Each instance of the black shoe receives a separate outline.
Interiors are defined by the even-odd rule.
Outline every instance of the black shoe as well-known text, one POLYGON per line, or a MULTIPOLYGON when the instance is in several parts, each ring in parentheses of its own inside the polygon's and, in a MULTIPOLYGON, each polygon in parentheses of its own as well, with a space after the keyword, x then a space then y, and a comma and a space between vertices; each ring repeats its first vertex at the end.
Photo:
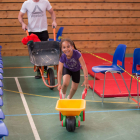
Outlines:
POLYGON ((47 74, 47 70, 44 70, 44 73, 47 74))
POLYGON ((41 79, 42 77, 37 75, 36 74, 35 79, 41 79))
POLYGON ((36 74, 35 79, 39 79, 42 78, 41 75, 41 74, 38 70, 37 72, 37 76, 36 74))
POLYGON ((47 73, 47 66, 44 66, 44 73, 48 74, 47 73))

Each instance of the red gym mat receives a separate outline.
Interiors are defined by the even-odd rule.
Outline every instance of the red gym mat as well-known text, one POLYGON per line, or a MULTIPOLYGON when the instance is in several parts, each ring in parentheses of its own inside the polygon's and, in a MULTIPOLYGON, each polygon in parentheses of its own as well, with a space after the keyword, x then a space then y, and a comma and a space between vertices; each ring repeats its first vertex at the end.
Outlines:
MULTIPOLYGON (((112 63, 107 62, 92 55, 87 53, 82 53, 82 55, 85 61, 88 71, 89 74, 94 77, 94 71, 93 73, 92 68, 93 66, 104 65, 109 65, 112 63)), ((112 61, 113 58, 112 55, 105 53, 95 53, 95 55, 99 56, 106 59, 110 61, 112 61)), ((103 78, 103 74, 99 73, 97 74, 96 75, 96 79, 102 79, 103 78)))
POLYGON ((125 62, 129 64, 133 64, 133 57, 125 57, 125 62))
MULTIPOLYGON (((82 55, 85 61, 88 71, 89 74, 94 77, 94 71, 93 73, 92 68, 93 66, 104 65, 110 65, 112 64, 106 61, 96 57, 92 55, 87 53, 83 53, 82 55)), ((132 67, 133 59, 132 57, 128 57, 128 59, 126 56, 125 61, 125 70, 129 73, 131 74, 132 72, 132 67)), ((112 62, 113 56, 107 53, 96 53, 94 54, 100 57, 104 58, 112 62)), ((104 74, 100 73, 96 73, 96 79, 102 79, 104 78, 104 74)), ((113 77, 111 73, 108 73, 107 77, 105 78, 109 79, 113 79, 113 77)), ((123 75, 124 78, 130 78, 129 74, 128 74, 124 72, 123 75)), ((116 79, 121 79, 121 76, 118 74, 114 74, 116 79)))
MULTIPOLYGON (((107 80, 106 78, 105 89, 104 98, 115 97, 128 97, 128 95, 129 95, 124 83, 122 79, 118 80, 117 81, 119 86, 121 90, 121 94, 118 88, 114 79, 110 80, 107 80)), ((94 89, 97 94, 101 97, 102 97, 103 91, 103 86, 104 80, 96 80, 95 83, 95 87, 94 89)), ((137 82, 134 78, 132 81, 131 94, 131 96, 137 96, 137 82)), ((130 88, 130 79, 125 79, 126 83, 128 87, 129 90, 130 88)), ((93 88, 93 82, 94 82, 93 80, 89 80, 89 83, 91 87, 92 90, 93 88)), ((140 88, 140 84, 139 82, 139 86, 140 88)), ((139 92, 140 94, 140 91, 139 92)))
MULTIPOLYGON (((121 90, 121 94, 120 92, 111 73, 107 73, 106 76, 105 94, 104 95, 105 98, 112 97, 128 97, 128 95, 129 95, 124 83, 120 74, 114 74, 119 86, 121 90)), ((85 61, 88 71, 89 74, 94 77, 94 71, 93 73, 92 68, 93 66, 104 65, 110 65, 112 64, 106 61, 96 57, 92 55, 87 53, 83 53, 82 55, 85 61)), ((130 82, 131 76, 129 74, 133 73, 132 72, 133 57, 126 57, 125 60, 125 69, 128 73, 125 72, 122 74, 127 84, 129 90, 130 86, 130 82)), ((95 85, 95 91, 101 98, 102 96, 103 90, 104 74, 100 73, 96 73, 96 79, 100 79, 101 80, 96 80, 95 85)), ((134 78, 132 82, 131 92, 131 96, 137 96, 137 82, 134 78)), ((105 53, 98 53, 94 54, 96 55, 103 58, 108 60, 112 62, 113 56, 109 54, 105 53)), ((90 83, 92 90, 93 88, 93 80, 89 80, 89 85, 90 83)), ((140 69, 140 67, 136 67, 139 69, 140 69)), ((139 85, 140 87, 140 82, 139 85)))

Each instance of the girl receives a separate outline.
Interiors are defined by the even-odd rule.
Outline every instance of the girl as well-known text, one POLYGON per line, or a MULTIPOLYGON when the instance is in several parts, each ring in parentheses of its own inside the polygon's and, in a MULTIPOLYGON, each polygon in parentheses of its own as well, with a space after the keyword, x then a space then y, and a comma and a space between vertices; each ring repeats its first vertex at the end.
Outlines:
POLYGON ((75 93, 78 87, 80 80, 80 72, 81 66, 82 66, 84 74, 84 81, 82 85, 82 86, 85 85, 85 88, 89 89, 90 86, 88 82, 88 74, 86 66, 83 58, 81 54, 76 48, 73 42, 69 39, 63 39, 60 43, 60 47, 61 51, 59 51, 64 53, 60 53, 60 57, 58 71, 58 90, 62 89, 62 96, 64 99, 66 95, 66 91, 70 81, 70 77, 72 77, 72 85, 70 91, 70 92, 67 98, 71 99, 75 93), (63 83, 61 87, 61 83, 62 73, 63 75, 63 83))

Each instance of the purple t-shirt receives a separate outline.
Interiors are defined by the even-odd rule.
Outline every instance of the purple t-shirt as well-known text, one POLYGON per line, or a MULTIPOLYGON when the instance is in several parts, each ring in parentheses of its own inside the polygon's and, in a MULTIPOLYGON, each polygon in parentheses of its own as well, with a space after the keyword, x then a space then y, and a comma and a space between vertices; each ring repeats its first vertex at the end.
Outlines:
POLYGON ((71 71, 75 72, 80 70, 81 66, 79 60, 80 56, 81 58, 81 53, 77 50, 73 50, 73 54, 71 58, 69 59, 68 60, 66 56, 63 52, 62 56, 61 56, 59 61, 62 63, 64 63, 64 67, 70 70, 71 71))

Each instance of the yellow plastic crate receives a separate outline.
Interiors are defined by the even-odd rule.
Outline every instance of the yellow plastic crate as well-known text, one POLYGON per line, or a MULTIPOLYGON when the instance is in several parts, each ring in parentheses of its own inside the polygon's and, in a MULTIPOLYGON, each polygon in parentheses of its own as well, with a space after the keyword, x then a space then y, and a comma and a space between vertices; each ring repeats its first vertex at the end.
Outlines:
POLYGON ((86 101, 83 99, 60 99, 59 101, 58 99, 55 109, 61 112, 64 117, 64 115, 67 116, 79 116, 81 112, 81 111, 85 110, 86 106, 86 101))

